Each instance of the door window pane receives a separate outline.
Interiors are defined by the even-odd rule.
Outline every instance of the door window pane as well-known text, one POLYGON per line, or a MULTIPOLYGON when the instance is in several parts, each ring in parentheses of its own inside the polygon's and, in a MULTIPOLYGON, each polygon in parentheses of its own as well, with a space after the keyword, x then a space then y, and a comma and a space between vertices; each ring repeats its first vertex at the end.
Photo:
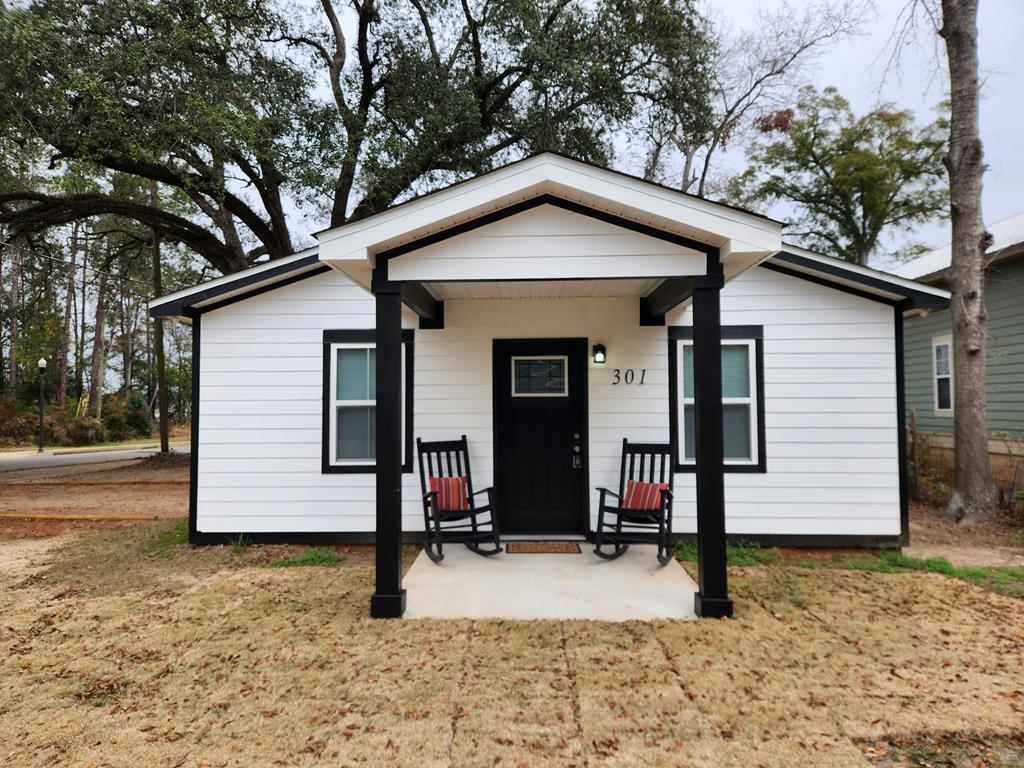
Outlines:
POLYGON ((376 406, 340 406, 336 408, 337 430, 336 456, 338 460, 375 460, 376 450, 375 442, 376 436, 376 406))
POLYGON ((547 358, 543 359, 529 358, 513 358, 513 395, 567 395, 566 378, 566 360, 562 358, 547 358))

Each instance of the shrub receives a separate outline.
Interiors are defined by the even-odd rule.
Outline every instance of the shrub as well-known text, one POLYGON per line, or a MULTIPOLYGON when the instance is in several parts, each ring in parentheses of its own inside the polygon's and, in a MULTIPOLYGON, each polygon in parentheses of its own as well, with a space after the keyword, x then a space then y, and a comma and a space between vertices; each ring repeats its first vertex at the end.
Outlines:
POLYGON ((152 434, 153 424, 144 395, 138 391, 133 391, 131 395, 127 400, 121 395, 113 395, 105 400, 102 415, 102 421, 110 439, 115 440, 123 440, 135 437, 148 437, 152 434))

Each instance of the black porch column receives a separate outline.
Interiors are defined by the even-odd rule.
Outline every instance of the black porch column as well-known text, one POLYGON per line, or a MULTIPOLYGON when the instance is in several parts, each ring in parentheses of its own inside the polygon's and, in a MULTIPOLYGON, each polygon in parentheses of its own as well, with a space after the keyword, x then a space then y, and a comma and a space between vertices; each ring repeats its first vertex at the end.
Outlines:
POLYGON ((709 258, 708 275, 694 278, 693 314, 694 318, 694 378, 696 445, 697 534, 699 590, 695 595, 695 610, 698 616, 712 618, 732 615, 733 605, 728 595, 724 493, 721 346, 720 291, 725 283, 719 258, 709 258))
POLYGON ((402 390, 401 283, 388 281, 387 262, 383 261, 373 272, 372 289, 376 302, 376 587, 371 599, 371 616, 375 618, 398 618, 404 613, 406 595, 402 585, 402 535, 401 522, 402 500, 402 437, 401 432, 402 390))

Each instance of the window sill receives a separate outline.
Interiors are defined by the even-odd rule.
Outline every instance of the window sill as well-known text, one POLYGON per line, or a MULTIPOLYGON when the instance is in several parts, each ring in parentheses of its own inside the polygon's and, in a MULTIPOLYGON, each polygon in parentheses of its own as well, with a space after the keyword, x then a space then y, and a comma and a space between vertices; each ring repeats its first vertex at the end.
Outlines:
MULTIPOLYGON (((376 464, 346 465, 335 465, 324 463, 321 469, 321 474, 359 474, 376 475, 376 464)), ((402 474, 412 474, 414 470, 411 463, 405 463, 402 466, 402 474)))
MULTIPOLYGON (((767 473, 766 463, 762 461, 756 464, 724 464, 723 469, 726 474, 735 473, 767 473)), ((697 472, 697 465, 693 463, 689 463, 681 464, 677 463, 674 468, 674 472, 679 473, 688 473, 693 474, 697 472)))

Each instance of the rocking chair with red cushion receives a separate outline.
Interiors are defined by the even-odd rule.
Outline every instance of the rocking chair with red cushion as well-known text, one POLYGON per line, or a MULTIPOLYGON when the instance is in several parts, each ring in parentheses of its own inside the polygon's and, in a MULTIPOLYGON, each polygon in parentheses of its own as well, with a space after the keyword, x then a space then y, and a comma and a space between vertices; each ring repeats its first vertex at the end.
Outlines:
POLYGON ((460 440, 427 442, 417 439, 417 443, 426 537, 425 551, 432 562, 439 563, 444 559, 443 548, 444 543, 462 543, 472 551, 483 556, 491 556, 502 552, 496 513, 496 497, 493 487, 473 492, 467 439, 464 434, 460 440), (487 503, 482 506, 477 505, 475 496, 487 495, 487 503), (491 543, 490 547, 482 547, 481 543, 491 543))
POLYGON ((617 494, 605 488, 599 488, 599 516, 595 539, 595 554, 605 559, 613 560, 624 554, 631 543, 652 543, 658 546, 657 556, 660 563, 666 564, 672 559, 672 449, 670 444, 650 443, 631 443, 624 438, 621 464, 619 490, 617 494), (608 497, 615 497, 617 504, 608 503, 608 497), (611 552, 601 549, 607 545, 614 547, 611 552))

